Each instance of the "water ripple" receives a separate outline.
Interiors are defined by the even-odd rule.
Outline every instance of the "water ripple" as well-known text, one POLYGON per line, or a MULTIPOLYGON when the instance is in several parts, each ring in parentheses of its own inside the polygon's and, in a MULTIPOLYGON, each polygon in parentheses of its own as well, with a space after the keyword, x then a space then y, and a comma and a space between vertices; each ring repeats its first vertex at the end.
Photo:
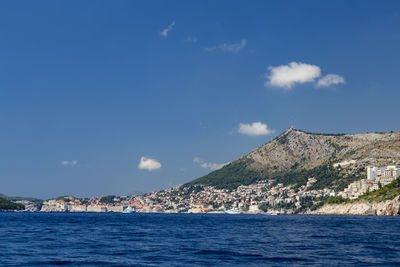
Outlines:
POLYGON ((92 214, 81 213, 77 214, 50 213, 46 214, 36 213, 0 213, 0 266, 168 266, 257 266, 261 265, 278 266, 287 265, 304 266, 328 266, 343 265, 348 266, 393 265, 400 264, 400 219, 396 217, 322 216, 256 216, 245 215, 233 216, 225 215, 173 214, 92 214))

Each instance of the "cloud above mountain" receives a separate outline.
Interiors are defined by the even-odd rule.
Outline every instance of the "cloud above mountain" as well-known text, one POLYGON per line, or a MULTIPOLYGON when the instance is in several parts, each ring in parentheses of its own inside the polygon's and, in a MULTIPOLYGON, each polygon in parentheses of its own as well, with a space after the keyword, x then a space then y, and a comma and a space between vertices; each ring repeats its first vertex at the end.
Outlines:
POLYGON ((300 83, 312 82, 321 75, 321 70, 319 66, 302 63, 292 62, 287 65, 282 65, 274 67, 270 66, 268 69, 271 73, 267 76, 268 80, 265 84, 266 86, 270 86, 283 88, 288 90, 292 88, 295 84, 300 83))
POLYGON ((267 124, 260 122, 254 122, 250 124, 242 123, 240 123, 238 129, 238 133, 250 136, 254 136, 269 135, 274 133, 275 131, 268 128, 267 124))
POLYGON ((226 165, 230 163, 229 162, 227 163, 217 164, 219 163, 213 163, 203 162, 205 161, 198 157, 195 157, 193 160, 194 163, 200 164, 201 167, 205 169, 208 169, 212 171, 220 169, 226 165))
POLYGON ((295 85, 300 84, 315 82, 319 78, 316 87, 327 87, 332 85, 336 85, 344 82, 344 78, 342 76, 335 74, 329 74, 321 78, 321 68, 318 66, 300 62, 291 62, 287 65, 273 66, 268 67, 268 72, 266 75, 267 81, 263 84, 267 87, 272 87, 281 88, 285 90, 291 90, 295 85))
POLYGON ((151 171, 159 169, 162 167, 162 164, 158 161, 155 159, 145 157, 141 157, 140 162, 138 166, 139 169, 151 171))

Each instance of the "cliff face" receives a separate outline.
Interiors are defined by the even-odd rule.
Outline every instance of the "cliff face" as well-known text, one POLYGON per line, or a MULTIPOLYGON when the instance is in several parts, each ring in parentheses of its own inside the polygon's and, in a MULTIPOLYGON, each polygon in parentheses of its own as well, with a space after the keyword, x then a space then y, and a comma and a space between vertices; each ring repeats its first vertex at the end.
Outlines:
POLYGON ((389 216, 400 216, 400 200, 398 195, 397 197, 391 200, 384 201, 380 202, 371 202, 373 203, 365 202, 358 202, 342 204, 337 204, 325 205, 319 209, 315 211, 309 212, 309 214, 330 215, 366 215, 389 216))

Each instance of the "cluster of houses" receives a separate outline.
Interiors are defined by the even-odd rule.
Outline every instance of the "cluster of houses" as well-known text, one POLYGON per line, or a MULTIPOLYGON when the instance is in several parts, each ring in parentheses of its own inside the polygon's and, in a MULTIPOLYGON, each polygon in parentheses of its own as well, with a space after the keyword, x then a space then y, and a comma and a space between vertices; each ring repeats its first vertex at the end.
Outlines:
MULTIPOLYGON (((334 190, 328 188, 316 190, 311 190, 311 186, 316 182, 316 178, 308 178, 307 183, 299 187, 292 185, 285 186, 281 183, 276 184, 272 181, 261 181, 257 183, 249 185, 242 185, 233 190, 224 189, 220 189, 210 186, 195 185, 193 186, 179 186, 160 191, 154 192, 139 196, 119 197, 115 196, 101 197, 83 198, 66 197, 45 201, 42 206, 41 211, 50 212, 56 211, 81 212, 124 212, 128 207, 139 212, 189 213, 221 213, 233 208, 249 213, 260 213, 260 206, 265 205, 269 207, 274 207, 289 206, 301 209, 304 198, 310 200, 317 202, 325 198, 336 195, 334 190), (106 197, 107 201, 103 201, 106 197)), ((400 176, 400 167, 396 166, 388 166, 384 167, 367 167, 367 179, 363 179, 352 183, 343 191, 337 194, 345 198, 355 199, 368 191, 376 190, 383 186, 387 185, 400 176)))
POLYGON ((285 186, 281 183, 274 185, 270 182, 266 181, 261 181, 257 183, 245 186, 245 185, 238 186, 235 190, 221 189, 209 186, 176 187, 157 192, 153 192, 142 196, 135 196, 136 203, 135 207, 137 211, 146 212, 161 212, 174 213, 178 212, 197 213, 222 213, 229 209, 234 208, 250 213, 257 213, 261 212, 259 208, 261 204, 266 204, 270 206, 274 206, 285 203, 291 203, 298 208, 303 198, 311 198, 316 199, 324 197, 334 196, 335 192, 331 189, 315 190, 309 190, 309 187, 317 181, 313 178, 309 178, 307 184, 295 189, 294 185, 285 186))
POLYGON ((103 196, 98 197, 94 197, 87 199, 82 199, 76 198, 72 196, 66 196, 59 198, 55 199, 51 199, 43 202, 40 211, 45 212, 124 212, 128 206, 129 207, 133 205, 131 198, 125 197, 119 197, 115 196, 106 203, 102 202, 103 196))
POLYGON ((333 190, 328 189, 320 190, 309 190, 309 187, 317 181, 313 178, 309 178, 306 185, 296 188, 293 185, 285 186, 281 183, 274 185, 270 182, 266 181, 261 181, 255 184, 238 186, 235 190, 219 189, 211 186, 207 186, 175 187, 161 191, 149 193, 142 196, 120 197, 115 197, 111 199, 106 204, 101 200, 105 197, 93 197, 89 199, 80 199, 70 196, 45 201, 42 206, 41 211, 48 212, 122 212, 128 207, 132 207, 138 212, 153 212, 176 213, 182 212, 189 213, 222 213, 229 209, 234 208, 250 213, 257 213, 261 212, 259 208, 263 203, 272 206, 286 203, 287 204, 291 203, 299 208, 300 203, 303 198, 310 197, 316 199, 331 196, 335 194, 333 190))
POLYGON ((363 179, 352 183, 343 191, 337 194, 343 197, 351 199, 355 199, 364 194, 368 191, 373 191, 377 190, 386 185, 392 182, 400 176, 400 166, 395 166, 375 167, 371 166, 367 168, 367 179, 363 179))

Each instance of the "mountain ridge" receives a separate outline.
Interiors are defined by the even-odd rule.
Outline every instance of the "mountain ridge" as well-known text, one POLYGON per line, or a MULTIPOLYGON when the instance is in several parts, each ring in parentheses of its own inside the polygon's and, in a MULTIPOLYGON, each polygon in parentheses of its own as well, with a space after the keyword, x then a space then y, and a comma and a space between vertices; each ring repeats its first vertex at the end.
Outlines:
POLYGON ((311 133, 291 127, 271 141, 242 156, 220 169, 192 181, 183 186, 187 186, 199 184, 215 186, 219 188, 233 188, 242 184, 247 185, 263 179, 280 181, 289 184, 299 183, 303 185, 306 181, 305 177, 299 179, 295 178, 302 175, 315 176, 318 172, 322 172, 319 177, 325 179, 329 176, 330 181, 323 183, 337 189, 342 189, 351 182, 358 179, 365 175, 365 167, 372 165, 376 166, 395 165, 400 163, 400 132, 347 134, 343 133, 334 134, 328 133, 311 133), (290 176, 295 177, 291 181, 290 176))

